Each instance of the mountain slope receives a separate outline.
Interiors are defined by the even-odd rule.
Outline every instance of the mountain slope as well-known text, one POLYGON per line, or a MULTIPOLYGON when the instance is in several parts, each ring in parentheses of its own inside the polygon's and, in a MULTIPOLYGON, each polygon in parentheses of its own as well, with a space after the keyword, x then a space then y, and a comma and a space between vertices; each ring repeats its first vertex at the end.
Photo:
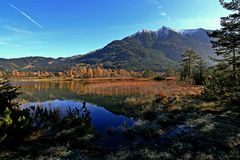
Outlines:
POLYGON ((4 68, 7 71, 19 70, 26 71, 63 71, 75 64, 81 63, 85 63, 93 65, 99 63, 103 64, 105 68, 121 69, 126 69, 130 70, 139 71, 150 69, 156 71, 161 71, 166 69, 170 67, 174 67, 178 65, 178 63, 181 58, 181 54, 185 52, 187 49, 192 48, 204 58, 209 62, 209 56, 215 57, 215 55, 211 46, 210 40, 207 34, 206 30, 202 29, 176 31, 167 27, 161 27, 158 31, 142 30, 121 40, 117 40, 110 43, 103 48, 89 53, 84 55, 76 56, 65 58, 58 58, 58 59, 39 57, 31 57, 12 59, 0 59, 0 67, 4 68))
POLYGON ((132 70, 152 69, 154 70, 165 69, 170 65, 174 65, 175 62, 165 57, 164 55, 165 54, 160 51, 153 49, 146 48, 138 41, 134 39, 123 39, 125 40, 118 41, 114 41, 102 49, 92 53, 83 56, 78 59, 76 59, 77 62, 82 63, 94 64, 98 63, 102 63, 107 68, 115 68, 120 69, 120 68, 132 70))
POLYGON ((71 66, 74 65, 71 61, 70 62, 71 58, 63 59, 65 58, 57 58, 59 59, 40 57, 22 57, 24 58, 5 59, 0 58, 0 67, 9 72, 17 70, 18 71, 50 71, 48 72, 62 71, 71 66))
POLYGON ((183 54, 187 49, 192 48, 198 53, 205 59, 209 62, 209 56, 215 56, 211 47, 210 40, 205 30, 201 29, 193 30, 187 30, 178 32, 167 27, 163 27, 157 31, 142 30, 136 33, 121 40, 115 41, 112 42, 102 49, 90 53, 80 57, 76 59, 76 62, 94 64, 99 63, 103 63, 105 67, 114 68, 121 68, 133 70, 138 70, 151 69, 156 71, 160 71, 172 66, 176 66, 178 62, 181 58, 181 54, 183 54))

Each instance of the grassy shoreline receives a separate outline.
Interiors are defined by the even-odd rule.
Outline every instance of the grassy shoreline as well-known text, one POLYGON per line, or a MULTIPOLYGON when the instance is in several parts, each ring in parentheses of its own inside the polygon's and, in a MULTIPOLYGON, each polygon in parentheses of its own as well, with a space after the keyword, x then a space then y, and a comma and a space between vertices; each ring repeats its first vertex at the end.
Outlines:
POLYGON ((22 82, 27 81, 25 82, 30 81, 42 82, 47 81, 47 82, 54 81, 71 81, 88 82, 114 82, 131 81, 137 82, 142 81, 153 81, 152 78, 130 78, 132 77, 127 78, 123 77, 125 78, 86 78, 82 79, 74 78, 58 78, 60 77, 54 78, 40 78, 31 77, 27 78, 10 78, 9 80, 14 82, 19 81, 24 81, 22 82))

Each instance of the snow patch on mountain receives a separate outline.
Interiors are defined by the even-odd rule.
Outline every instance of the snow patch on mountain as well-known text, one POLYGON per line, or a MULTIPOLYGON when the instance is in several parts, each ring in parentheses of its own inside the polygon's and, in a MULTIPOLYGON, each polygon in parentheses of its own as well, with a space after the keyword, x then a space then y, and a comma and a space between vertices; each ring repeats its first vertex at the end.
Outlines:
POLYGON ((180 30, 179 33, 184 36, 189 36, 194 35, 201 34, 207 31, 203 30, 205 29, 200 28, 198 29, 190 29, 180 30))
POLYGON ((146 30, 148 29, 143 29, 134 34, 128 37, 135 37, 139 35, 146 34, 150 34, 157 35, 159 37, 166 37, 172 32, 177 32, 177 31, 168 27, 164 26, 163 27, 156 31, 146 30))

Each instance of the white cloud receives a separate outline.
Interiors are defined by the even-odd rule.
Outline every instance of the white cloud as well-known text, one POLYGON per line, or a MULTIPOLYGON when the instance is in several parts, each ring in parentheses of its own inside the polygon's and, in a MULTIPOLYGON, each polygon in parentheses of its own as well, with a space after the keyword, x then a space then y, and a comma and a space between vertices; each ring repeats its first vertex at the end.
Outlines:
POLYGON ((160 15, 167 18, 168 21, 171 21, 173 19, 165 12, 160 12, 160 15))
POLYGON ((160 15, 163 16, 167 16, 167 13, 165 12, 161 12, 160 15))
POLYGON ((43 27, 32 18, 24 12, 19 9, 15 6, 13 4, 9 3, 9 6, 21 13, 21 14, 33 23, 40 28, 43 29, 43 27))
POLYGON ((173 20, 172 19, 168 14, 167 12, 163 11, 163 7, 160 2, 162 0, 147 0, 157 6, 157 9, 161 12, 159 14, 164 17, 167 17, 165 18, 169 21, 173 20))

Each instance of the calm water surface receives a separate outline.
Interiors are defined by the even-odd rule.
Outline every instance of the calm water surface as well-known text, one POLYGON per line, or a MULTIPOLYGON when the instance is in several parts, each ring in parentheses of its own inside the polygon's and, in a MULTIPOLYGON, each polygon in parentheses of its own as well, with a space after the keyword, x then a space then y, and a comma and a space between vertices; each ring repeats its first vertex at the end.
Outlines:
POLYGON ((66 115, 66 112, 69 107, 74 108, 81 108, 84 101, 87 102, 86 106, 90 111, 93 125, 96 129, 100 137, 97 143, 102 146, 109 147, 116 147, 120 145, 126 145, 129 141, 120 133, 124 128, 131 127, 134 123, 134 119, 130 117, 125 116, 125 111, 122 105, 124 103, 125 99, 132 95, 129 91, 128 95, 124 94, 109 93, 107 94, 94 94, 91 90, 92 86, 89 87, 90 84, 85 84, 81 82, 13 82, 13 84, 21 87, 22 94, 19 99, 22 108, 26 108, 32 105, 38 106, 45 107, 49 109, 57 109, 60 111, 60 115, 62 116, 66 115), (107 134, 110 127, 114 134, 107 134))

